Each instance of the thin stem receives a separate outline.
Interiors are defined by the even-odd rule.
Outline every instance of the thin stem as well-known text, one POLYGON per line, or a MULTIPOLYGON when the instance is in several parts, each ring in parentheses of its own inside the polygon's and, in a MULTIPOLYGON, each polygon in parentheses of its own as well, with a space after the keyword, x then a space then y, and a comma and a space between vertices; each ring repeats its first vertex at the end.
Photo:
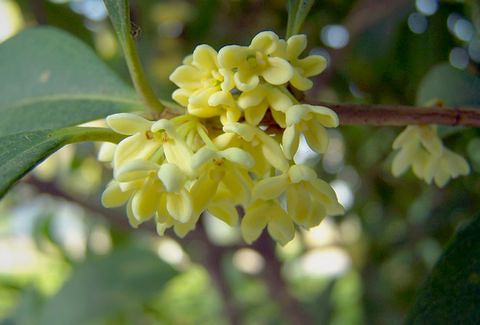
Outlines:
POLYGON ((126 137, 107 128, 85 127, 73 127, 75 128, 62 129, 57 132, 67 132, 72 136, 68 139, 68 143, 72 143, 92 141, 109 142, 114 143, 118 143, 126 137))
POLYGON ((146 106, 151 110, 157 113, 161 113, 165 107, 156 96, 153 91, 145 76, 134 40, 132 35, 133 33, 130 18, 130 13, 128 3, 126 0, 106 0, 104 1, 114 28, 116 32, 122 48, 130 74, 132 80, 138 94, 146 106))

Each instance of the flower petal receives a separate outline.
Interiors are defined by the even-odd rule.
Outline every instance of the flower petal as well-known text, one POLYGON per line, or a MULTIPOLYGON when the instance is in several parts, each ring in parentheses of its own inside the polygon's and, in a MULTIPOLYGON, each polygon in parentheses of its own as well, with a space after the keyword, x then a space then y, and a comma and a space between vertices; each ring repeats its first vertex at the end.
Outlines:
POLYGON ((113 130, 118 133, 126 135, 132 135, 139 132, 144 132, 151 129, 149 128, 153 125, 153 121, 149 121, 138 115, 127 113, 117 113, 119 114, 114 114, 107 117, 106 120, 107 125, 113 130))
POLYGON ((183 190, 178 193, 166 193, 167 201, 167 210, 174 219, 181 223, 185 223, 189 221, 193 214, 193 207, 192 200, 188 192, 183 190))
POLYGON ((102 194, 101 199, 102 205, 107 208, 118 207, 124 204, 128 201, 132 193, 131 191, 122 191, 116 181, 111 181, 106 188, 102 194))
POLYGON ((287 82, 292 78, 293 74, 293 69, 290 63, 283 59, 276 57, 268 57, 268 64, 267 68, 263 70, 261 74, 264 79, 269 83, 273 85, 279 85, 283 84, 287 82))
POLYGON ((282 137, 282 145, 283 151, 287 159, 293 159, 294 156, 298 149, 299 143, 300 134, 297 129, 293 124, 292 126, 288 126, 284 131, 282 137))
POLYGON ((158 177, 161 181, 165 187, 166 191, 171 192, 177 192, 184 187, 186 176, 175 164, 167 163, 163 163, 160 167, 158 171, 158 177))
POLYGON ((295 59, 299 57, 300 55, 305 49, 307 45, 307 40, 306 35, 302 34, 298 34, 290 37, 287 41, 287 54, 289 59, 295 59))
POLYGON ((285 210, 280 207, 278 203, 274 203, 270 207, 269 213, 271 217, 268 223, 268 231, 272 238, 276 240, 280 245, 284 246, 294 238, 295 233, 295 229, 292 220, 285 211, 285 210))
POLYGON ((311 120, 307 122, 307 128, 304 132, 305 138, 308 144, 311 149, 318 153, 323 153, 327 150, 329 140, 328 135, 326 129, 322 125, 322 124, 315 120, 311 120))
POLYGON ((259 199, 266 200, 270 200, 278 198, 282 193, 286 191, 288 183, 288 178, 287 174, 282 174, 282 175, 271 177, 266 178, 261 180, 256 183, 253 189, 252 195, 252 199, 255 200, 259 199))
POLYGON ((268 220, 268 213, 269 205, 264 201, 259 200, 250 205, 246 210, 243 218, 241 222, 241 229, 242 235, 246 243, 250 244, 258 238, 267 224, 268 220))

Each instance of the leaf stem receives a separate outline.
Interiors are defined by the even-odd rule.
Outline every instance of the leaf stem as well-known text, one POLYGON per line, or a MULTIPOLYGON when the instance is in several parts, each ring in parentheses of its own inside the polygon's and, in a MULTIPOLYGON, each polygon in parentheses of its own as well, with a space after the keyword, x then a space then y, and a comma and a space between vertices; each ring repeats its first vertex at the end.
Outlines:
POLYGON ((73 128, 62 129, 55 131, 60 134, 64 134, 66 133, 70 135, 67 141, 68 144, 80 142, 95 141, 105 142, 118 143, 126 137, 107 128, 91 127, 71 127, 73 128))
POLYGON ((316 0, 288 0, 288 19, 286 35, 287 39, 292 36, 298 34, 305 20, 315 1, 316 0))
POLYGON ((155 112, 160 113, 164 110, 165 106, 158 100, 146 78, 143 70, 135 43, 132 35, 132 31, 128 1, 126 0, 104 0, 109 16, 118 38, 122 48, 130 74, 132 80, 136 90, 146 107, 155 112))

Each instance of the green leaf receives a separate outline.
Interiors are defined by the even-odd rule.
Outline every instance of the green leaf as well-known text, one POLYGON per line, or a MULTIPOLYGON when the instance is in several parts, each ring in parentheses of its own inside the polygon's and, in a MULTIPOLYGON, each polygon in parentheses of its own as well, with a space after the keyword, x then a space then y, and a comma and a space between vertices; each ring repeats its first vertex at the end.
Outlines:
POLYGON ((100 321, 117 313, 124 312, 137 308, 160 292, 168 281, 174 277, 177 273, 174 269, 164 262, 155 254, 149 250, 136 247, 123 247, 106 256, 91 258, 75 269, 72 275, 59 292, 46 302, 40 318, 36 323, 42 325, 61 325, 66 324, 73 325, 77 324, 82 325, 100 321))
POLYGON ((132 31, 129 8, 127 0, 104 0, 109 16, 123 50, 128 68, 134 85, 138 93, 145 105, 153 111, 162 112, 164 108, 163 104, 158 100, 148 82, 146 79, 132 35, 132 31))
POLYGON ((480 220, 480 215, 467 226, 457 234, 448 246, 421 290, 411 311, 408 324, 480 324, 480 318, 480 220))
POLYGON ((0 137, 0 197, 1 199, 12 185, 40 162, 66 144, 82 141, 107 141, 116 142, 120 141, 119 135, 108 129, 96 128, 65 128, 67 129, 47 130, 43 130, 28 132, 0 137))
POLYGON ((466 72, 453 67, 449 63, 445 63, 436 66, 426 74, 419 86, 417 96, 417 105, 424 105, 433 100, 441 99, 446 106, 469 105, 480 105, 480 78, 466 72))
POLYGON ((0 115, 0 136, 28 131, 52 129, 76 125, 122 111, 139 110, 141 106, 133 90, 117 77, 86 45, 62 31, 48 27, 40 27, 26 30, 0 45, 0 115))
POLYGON ((299 33, 302 26, 305 20, 315 1, 316 0, 288 0, 288 17, 287 30, 286 37, 288 38, 294 35, 299 33))

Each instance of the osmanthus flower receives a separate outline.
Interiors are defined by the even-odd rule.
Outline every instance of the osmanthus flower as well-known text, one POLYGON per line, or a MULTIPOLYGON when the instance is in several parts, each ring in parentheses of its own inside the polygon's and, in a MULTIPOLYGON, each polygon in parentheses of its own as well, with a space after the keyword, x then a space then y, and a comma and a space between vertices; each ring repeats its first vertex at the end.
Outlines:
POLYGON ((324 153, 328 144, 328 136, 325 127, 333 128, 338 126, 338 117, 336 113, 330 109, 326 107, 303 104, 299 104, 291 107, 286 111, 286 128, 283 133, 282 142, 284 152, 287 158, 292 159, 298 148, 300 136, 303 133, 308 144, 311 148, 318 153, 324 153))
POLYGON ((220 65, 224 68, 234 72, 234 79, 236 87, 242 91, 247 91, 253 89, 259 85, 261 76, 267 83, 274 85, 281 85, 287 83, 292 77, 294 72, 290 63, 283 58, 273 55, 278 46, 279 38, 275 33, 268 31, 260 33, 253 38, 250 45, 246 47, 235 45, 226 46, 221 49, 218 54, 218 60, 220 65))
POLYGON ((217 57, 217 53, 214 49, 207 45, 200 45, 194 50, 193 55, 184 60, 184 64, 177 68, 170 76, 170 80, 176 84, 180 88, 174 91, 172 95, 173 99, 181 105, 187 107, 189 114, 204 118, 220 116, 223 122, 231 121, 235 122, 240 118, 241 114, 239 109, 232 95, 231 91, 234 87, 233 74, 231 70, 219 67, 217 57))
POLYGON ((226 46, 218 52, 206 45, 200 45, 169 78, 179 87, 173 94, 174 100, 186 108, 185 113, 168 119, 149 120, 138 114, 125 113, 112 115, 107 118, 107 125, 116 132, 126 136, 118 145, 104 145, 99 153, 99 160, 112 163, 113 179, 103 193, 102 202, 107 208, 126 204, 128 217, 133 227, 149 219, 155 219, 159 235, 171 227, 178 236, 184 236, 195 227, 202 213, 206 211, 231 226, 238 225, 241 210, 246 212, 240 222, 244 240, 251 242, 257 238, 265 227, 275 240, 283 245, 293 238, 296 226, 307 228, 315 226, 327 215, 340 214, 343 210, 331 187, 317 177, 314 171, 305 166, 293 164, 292 158, 298 146, 299 137, 303 133, 311 147, 318 152, 324 152, 328 140, 325 127, 337 127, 338 119, 334 112, 324 107, 299 104, 290 90, 289 84, 302 91, 311 85, 305 78, 321 72, 325 61, 315 56, 299 58, 306 45, 304 36, 295 36, 284 42, 274 32, 260 32, 248 46, 226 46), (271 119, 267 125, 266 116, 271 119))
POLYGON ((238 104, 244 113, 245 119, 249 124, 258 125, 264 117, 269 107, 275 122, 282 127, 285 127, 285 111, 293 105, 293 100, 279 88, 266 83, 260 83, 258 86, 251 90, 247 91, 241 93, 238 99, 238 104))
POLYGON ((285 172, 280 175, 266 178, 258 181, 253 189, 252 202, 247 208, 241 226, 242 234, 246 242, 250 243, 258 238, 266 225, 270 235, 282 245, 294 238, 294 223, 307 229, 318 225, 326 215, 338 215, 344 212, 343 207, 339 204, 334 190, 325 182, 319 179, 312 169, 304 165, 293 165, 285 172), (286 193, 287 211, 280 206, 279 198, 286 193))
POLYGON ((435 126, 425 125, 419 126, 408 126, 403 132, 398 135, 393 144, 393 149, 399 150, 395 156, 392 163, 392 174, 397 177, 403 174, 411 167, 415 175, 430 184, 433 180, 437 186, 442 187, 452 178, 455 178, 461 175, 465 175, 469 173, 469 166, 465 159, 459 155, 445 148, 437 133, 435 126))
POLYGON ((307 40, 306 35, 293 35, 286 41, 280 39, 276 51, 272 54, 284 58, 293 66, 293 76, 289 81, 292 86, 299 90, 304 91, 308 90, 313 86, 313 82, 308 78, 319 74, 327 67, 327 61, 322 55, 310 55, 302 59, 298 58, 307 46, 307 40))

